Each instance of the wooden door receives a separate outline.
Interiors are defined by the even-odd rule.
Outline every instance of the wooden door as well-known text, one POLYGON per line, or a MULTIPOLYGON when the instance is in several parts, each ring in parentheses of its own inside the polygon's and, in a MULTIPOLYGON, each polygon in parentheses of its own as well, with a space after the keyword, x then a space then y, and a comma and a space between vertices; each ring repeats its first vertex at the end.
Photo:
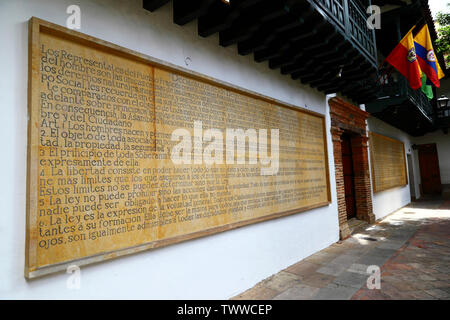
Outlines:
POLYGON ((351 146, 350 137, 346 135, 343 135, 341 144, 342 146, 342 156, 343 170, 344 182, 345 196, 347 215, 347 219, 350 219, 356 216, 356 203, 355 199, 354 176, 353 163, 351 146))
POLYGON ((426 144, 418 146, 419 164, 421 177, 422 193, 425 194, 440 194, 442 190, 441 185, 439 165, 436 144, 426 144))

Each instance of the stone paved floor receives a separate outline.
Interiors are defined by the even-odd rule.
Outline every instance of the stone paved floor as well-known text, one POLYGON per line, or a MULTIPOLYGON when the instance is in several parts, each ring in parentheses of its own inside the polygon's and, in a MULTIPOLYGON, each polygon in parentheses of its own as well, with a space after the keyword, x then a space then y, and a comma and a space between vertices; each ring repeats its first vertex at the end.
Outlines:
POLYGON ((441 299, 450 300, 450 200, 429 200, 415 202, 390 215, 373 225, 343 241, 334 244, 264 280, 245 292, 233 298, 234 299, 289 300, 318 299, 348 300, 387 299, 441 299), (375 284, 372 273, 368 272, 368 266, 378 266, 381 274, 380 289, 369 289, 368 284, 375 284))

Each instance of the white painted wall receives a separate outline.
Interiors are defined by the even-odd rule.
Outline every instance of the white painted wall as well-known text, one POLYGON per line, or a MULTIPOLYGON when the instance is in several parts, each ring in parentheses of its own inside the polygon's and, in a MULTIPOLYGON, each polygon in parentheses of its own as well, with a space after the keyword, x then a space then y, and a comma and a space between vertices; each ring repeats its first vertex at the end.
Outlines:
MULTIPOLYGON (((436 143, 437 150, 440 170, 441 182, 443 184, 450 184, 450 134, 445 134, 440 130, 427 134, 421 137, 417 137, 413 140, 415 144, 421 144, 436 143)), ((414 151, 417 160, 418 158, 418 151, 414 151)), ((420 180, 420 174, 419 176, 419 182, 420 180)))
MULTIPOLYGON (((373 209, 376 219, 379 219, 389 214, 406 205, 411 201, 411 197, 409 184, 410 180, 407 185, 390 189, 375 193, 373 193, 373 185, 372 188, 372 193, 373 209)), ((411 145, 413 144, 411 136, 404 132, 374 117, 370 117, 368 120, 368 131, 370 131, 387 136, 391 138, 399 140, 403 142, 405 146, 405 156, 413 152, 411 145)), ((406 161, 407 170, 413 170, 415 186, 414 190, 416 191, 416 198, 419 198, 418 176, 420 178, 420 172, 419 172, 417 159, 413 157, 413 168, 409 168, 406 161)), ((370 155, 369 158, 369 163, 371 166, 370 159, 370 155)), ((369 150, 369 156, 370 154, 370 148, 369 150)))
MULTIPOLYGON (((441 179, 441 183, 444 184, 450 185, 450 135, 448 134, 445 135, 441 130, 428 134, 422 137, 415 138, 416 144, 437 143, 438 156, 440 169, 441 179)), ((447 77, 440 80, 440 88, 436 88, 437 94, 435 95, 439 98, 443 95, 450 98, 450 78, 447 77)))
POLYGON ((440 79, 440 87, 436 89, 436 94, 437 98, 441 97, 441 95, 448 96, 446 97, 450 98, 450 78, 442 78, 444 79, 440 79))
POLYGON ((0 198, 2 207, 0 229, 0 298, 78 299, 102 298, 165 299, 222 299, 231 297, 252 286, 259 281, 338 240, 338 222, 331 138, 329 134, 329 117, 325 96, 311 88, 269 69, 266 63, 256 64, 251 56, 238 56, 235 45, 226 49, 219 46, 217 35, 204 39, 198 36, 196 22, 181 27, 173 24, 171 3, 152 14, 142 9, 142 0, 121 1, 103 0, 20 0, 10 1, 0 0, 0 38, 2 42, 0 53, 0 95, 3 120, 0 128, 2 143, 0 198), (233 84, 299 106, 307 106, 313 110, 327 115, 328 148, 332 199, 332 205, 295 215, 245 227, 219 234, 82 268, 81 290, 66 289, 67 274, 52 275, 28 282, 24 278, 26 175, 27 117, 27 66, 28 20, 32 15, 65 26, 67 5, 79 4, 82 12, 81 32, 85 33, 233 84), (185 57, 190 57, 189 66, 185 64, 185 57))

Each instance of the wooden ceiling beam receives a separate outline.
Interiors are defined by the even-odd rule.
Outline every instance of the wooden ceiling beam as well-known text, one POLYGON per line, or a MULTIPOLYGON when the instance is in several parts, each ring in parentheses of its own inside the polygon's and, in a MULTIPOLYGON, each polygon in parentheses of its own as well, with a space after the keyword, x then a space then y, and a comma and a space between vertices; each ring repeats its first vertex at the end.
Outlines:
POLYGON ((209 6, 217 0, 188 0, 190 1, 182 0, 173 0, 173 22, 179 25, 184 25, 189 22, 207 13, 209 6))
POLYGON ((171 0, 143 0, 143 8, 149 11, 153 12, 158 9, 162 6, 169 2, 171 0))

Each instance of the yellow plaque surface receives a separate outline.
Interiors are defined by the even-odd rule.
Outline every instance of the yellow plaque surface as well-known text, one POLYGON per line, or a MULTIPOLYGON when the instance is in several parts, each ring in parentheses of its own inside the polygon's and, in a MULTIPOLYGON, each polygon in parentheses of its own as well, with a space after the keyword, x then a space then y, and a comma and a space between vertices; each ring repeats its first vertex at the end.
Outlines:
POLYGON ((406 164, 404 146, 403 142, 378 134, 373 132, 369 132, 372 175, 372 180, 374 192, 378 192, 392 188, 405 185, 408 183, 406 169, 406 164))
POLYGON ((82 265, 210 234, 326 205, 330 202, 324 117, 220 82, 94 38, 33 18, 30 20, 29 125, 26 276, 30 278, 61 270, 72 264, 82 265), (244 133, 244 144, 239 142, 239 133, 244 133), (228 147, 234 143, 233 154, 228 147))

